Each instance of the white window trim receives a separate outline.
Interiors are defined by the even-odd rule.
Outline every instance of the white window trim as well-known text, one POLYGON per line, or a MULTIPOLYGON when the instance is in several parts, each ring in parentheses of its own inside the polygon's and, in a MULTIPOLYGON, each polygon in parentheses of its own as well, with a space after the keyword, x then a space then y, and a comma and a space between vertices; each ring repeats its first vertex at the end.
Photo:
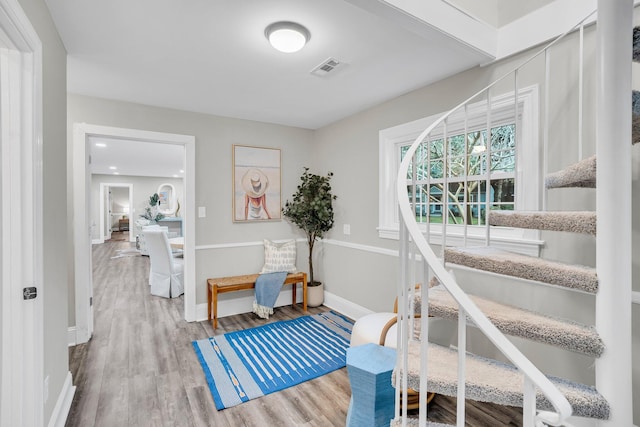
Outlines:
MULTIPOLYGON (((534 85, 518 90, 518 112, 520 119, 517 123, 518 145, 516 152, 516 191, 515 210, 539 210, 542 184, 539 164, 540 158, 538 147, 539 121, 539 107, 538 86, 534 85)), ((409 142, 413 143, 420 133, 437 120, 442 113, 379 131, 379 221, 378 232, 380 238, 399 240, 398 203, 395 184, 399 165, 400 146, 409 142)), ((491 231, 492 246, 535 256, 539 256, 539 250, 542 243, 539 231, 501 227, 493 227, 491 231)), ((498 123, 514 115, 514 91, 491 98, 492 122, 498 123)), ((464 226, 447 224, 447 245, 464 245, 464 226)), ((485 243, 485 227, 467 227, 467 245, 480 245, 485 243)), ((474 117, 483 117, 486 113, 486 100, 468 106, 467 110, 470 118, 468 125, 469 129, 478 125, 474 123, 474 117)), ((442 240, 442 226, 432 223, 429 235, 431 244, 440 244, 442 240)), ((448 121, 449 135, 464 128, 455 124, 464 120, 460 114, 453 114, 448 121)))

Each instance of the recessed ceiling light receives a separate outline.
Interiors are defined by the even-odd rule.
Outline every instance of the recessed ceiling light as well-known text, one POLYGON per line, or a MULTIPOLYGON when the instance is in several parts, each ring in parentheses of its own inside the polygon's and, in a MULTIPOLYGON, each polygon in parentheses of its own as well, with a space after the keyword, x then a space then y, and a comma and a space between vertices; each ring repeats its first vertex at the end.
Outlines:
POLYGON ((115 170, 118 168, 114 166, 110 166, 109 169, 111 170, 115 170))
POLYGON ((178 178, 179 176, 176 174, 173 175, 174 178, 178 178))
POLYGON ((274 48, 285 53, 292 53, 301 50, 310 39, 310 32, 302 25, 292 22, 281 21, 279 22, 273 23, 266 27, 265 32, 266 37, 274 48))
POLYGON ((103 148, 107 146, 105 143, 95 143, 96 148, 97 147, 99 147, 103 148))
POLYGON ((113 172, 114 175, 119 175, 119 172, 113 172))
POLYGON ((184 170, 180 169, 182 170, 179 170, 179 173, 184 173, 184 170))

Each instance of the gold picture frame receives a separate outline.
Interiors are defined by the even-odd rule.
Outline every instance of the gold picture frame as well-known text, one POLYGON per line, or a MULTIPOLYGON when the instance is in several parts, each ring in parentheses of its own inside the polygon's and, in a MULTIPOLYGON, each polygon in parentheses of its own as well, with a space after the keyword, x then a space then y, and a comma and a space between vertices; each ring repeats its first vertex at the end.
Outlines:
POLYGON ((232 145, 233 168, 232 175, 233 189, 232 214, 233 222, 247 222, 280 221, 282 217, 281 208, 281 149, 240 145, 232 145))

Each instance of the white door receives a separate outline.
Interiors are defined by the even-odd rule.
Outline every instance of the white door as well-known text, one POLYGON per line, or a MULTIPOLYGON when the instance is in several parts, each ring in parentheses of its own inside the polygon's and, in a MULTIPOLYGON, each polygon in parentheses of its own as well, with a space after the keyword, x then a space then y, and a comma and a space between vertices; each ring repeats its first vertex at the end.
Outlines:
POLYGON ((42 103, 41 80, 41 46, 36 34, 17 2, 0 0, 0 13, 4 17, 0 21, 0 252, 0 384, 0 426, 43 426, 43 368, 42 295, 43 291, 42 224, 41 107, 42 103))

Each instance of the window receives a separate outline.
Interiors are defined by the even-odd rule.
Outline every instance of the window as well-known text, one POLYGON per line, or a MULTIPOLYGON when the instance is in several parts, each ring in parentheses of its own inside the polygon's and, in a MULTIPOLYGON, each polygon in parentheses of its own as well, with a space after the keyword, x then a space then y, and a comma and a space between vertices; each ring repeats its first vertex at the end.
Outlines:
MULTIPOLYGON (((516 119, 513 92, 491 99, 491 147, 487 150, 487 102, 481 102, 467 106, 466 133, 464 115, 451 115, 447 121, 447 137, 445 145, 444 131, 436 132, 417 149, 415 161, 406 178, 410 200, 415 200, 414 208, 417 222, 430 227, 431 244, 441 242, 442 222, 446 220, 448 244, 462 244, 465 221, 468 244, 484 243, 487 197, 490 209, 518 209, 531 210, 538 209, 540 188, 537 141, 538 127, 537 86, 519 90, 517 115, 516 119), (491 153, 489 191, 487 191, 487 156, 491 153)), ((398 238, 398 214, 395 181, 400 162, 419 134, 443 114, 438 115, 380 131, 380 176, 379 235, 383 238, 398 238)), ((491 230, 492 240, 499 245, 525 253, 537 255, 540 243, 538 231, 495 228, 491 230)))
MULTIPOLYGON (((407 189, 415 203, 414 207, 417 222, 441 223, 446 219, 448 224, 484 225, 486 216, 487 199, 491 209, 514 210, 516 142, 515 133, 516 127, 513 122, 492 127, 490 153, 491 179, 488 193, 486 179, 487 157, 489 153, 487 149, 487 129, 480 129, 461 134, 447 137, 447 145, 442 137, 422 143, 417 152, 415 164, 410 168, 407 178, 407 189), (445 157, 447 161, 445 178, 445 157)), ((399 145, 402 160, 411 143, 399 145)))

